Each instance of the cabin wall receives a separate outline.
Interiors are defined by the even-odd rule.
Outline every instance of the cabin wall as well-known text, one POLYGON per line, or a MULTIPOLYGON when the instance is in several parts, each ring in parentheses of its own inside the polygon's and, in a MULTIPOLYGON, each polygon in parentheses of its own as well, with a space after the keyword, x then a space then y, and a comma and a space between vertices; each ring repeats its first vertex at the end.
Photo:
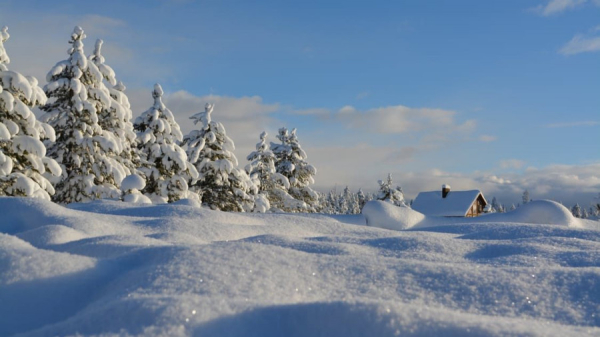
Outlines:
POLYGON ((466 215, 466 217, 476 217, 482 214, 485 206, 484 202, 481 198, 477 198, 470 207, 466 215))

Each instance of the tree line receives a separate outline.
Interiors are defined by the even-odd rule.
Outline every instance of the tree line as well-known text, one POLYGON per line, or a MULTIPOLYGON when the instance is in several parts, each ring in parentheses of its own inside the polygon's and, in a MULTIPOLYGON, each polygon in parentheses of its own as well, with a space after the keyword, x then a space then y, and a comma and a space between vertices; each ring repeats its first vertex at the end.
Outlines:
POLYGON ((139 203, 169 203, 184 199, 195 200, 211 208, 226 211, 251 211, 314 212, 320 210, 318 193, 311 189, 317 169, 306 161, 307 155, 301 147, 295 129, 280 128, 276 137, 279 142, 267 144, 267 134, 263 131, 255 150, 246 158, 251 162, 241 169, 233 152, 234 144, 222 124, 211 119, 215 106, 207 104, 202 111, 190 117, 197 128, 186 135, 182 133, 172 113, 164 103, 162 86, 155 84, 152 93, 153 104, 134 120, 124 84, 118 80, 114 71, 105 61, 102 52, 103 40, 98 40, 91 55, 85 56, 83 42, 86 36, 82 28, 76 26, 69 40, 68 58, 57 63, 47 74, 47 83, 42 89, 34 77, 26 76, 8 69, 10 59, 3 44, 10 38, 7 27, 0 29, 0 195, 11 196, 37 197, 63 204, 101 199, 116 199, 139 203), (36 119, 35 109, 42 114, 36 119))

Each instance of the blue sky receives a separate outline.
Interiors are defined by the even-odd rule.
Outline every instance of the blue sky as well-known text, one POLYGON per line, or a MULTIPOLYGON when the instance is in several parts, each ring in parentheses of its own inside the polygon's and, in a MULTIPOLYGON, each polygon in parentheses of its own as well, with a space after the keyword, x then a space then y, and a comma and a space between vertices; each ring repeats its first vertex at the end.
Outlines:
POLYGON ((95 38, 105 39, 104 56, 127 86, 135 116, 149 105, 152 83, 160 82, 168 94, 167 101, 186 132, 191 128, 186 117, 202 109, 204 101, 217 102, 214 118, 223 122, 238 148, 238 158, 241 165, 263 129, 273 135, 279 126, 297 127, 300 141, 318 170, 316 187, 321 190, 348 185, 374 191, 377 181, 390 171, 409 197, 449 182, 456 189, 478 188, 509 203, 518 201, 522 189, 530 189, 532 197, 587 204, 600 190, 600 0, 411 1, 105 1, 101 2, 45 1, 2 1, 0 25, 9 25, 11 39, 5 44, 15 70, 37 76, 44 85, 44 75, 54 63, 66 58, 67 38, 75 25, 80 25, 87 31, 86 50, 90 54, 95 38))

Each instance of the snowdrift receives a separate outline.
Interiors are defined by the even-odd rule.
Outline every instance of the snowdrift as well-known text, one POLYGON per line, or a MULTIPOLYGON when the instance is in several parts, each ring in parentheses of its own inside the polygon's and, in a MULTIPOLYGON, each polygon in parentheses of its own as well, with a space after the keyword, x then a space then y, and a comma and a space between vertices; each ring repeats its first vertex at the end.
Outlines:
POLYGON ((387 202, 375 200, 365 204, 362 210, 362 213, 365 217, 367 226, 377 227, 394 230, 401 230, 410 228, 418 224, 425 219, 425 215, 406 207, 399 207, 387 202))
POLYGON ((362 212, 365 217, 368 226, 376 227, 395 230, 402 230, 412 228, 421 228, 459 224, 485 224, 508 223, 537 224, 554 225, 578 228, 584 226, 585 221, 575 218, 567 208, 556 202, 548 200, 539 200, 530 202, 522 206, 511 212, 488 214, 473 218, 446 218, 442 217, 426 216, 409 208, 403 207, 398 207, 386 202, 380 201, 370 201, 364 207, 362 212))
MULTIPOLYGON (((372 204, 372 210, 388 212, 368 220, 375 222, 389 219, 413 226, 409 230, 393 231, 366 226, 363 216, 343 216, 227 213, 198 208, 192 203, 149 206, 106 201, 71 205, 67 208, 40 200, 0 197, 0 336, 77 336, 100 335, 139 336, 563 336, 600 336, 600 229, 589 221, 578 227, 513 222, 528 219, 516 212, 510 223, 448 223, 430 227, 420 227, 429 220, 411 212, 397 213, 380 204, 372 204)), ((565 224, 564 219, 545 218, 540 222, 565 224)), ((534 204, 532 209, 551 207, 534 204)))

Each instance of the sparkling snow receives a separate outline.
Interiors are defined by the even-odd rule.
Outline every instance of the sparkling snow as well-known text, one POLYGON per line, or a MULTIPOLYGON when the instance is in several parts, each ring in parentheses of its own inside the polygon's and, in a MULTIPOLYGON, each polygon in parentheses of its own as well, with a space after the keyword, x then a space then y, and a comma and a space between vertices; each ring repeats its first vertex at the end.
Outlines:
MULTIPOLYGON (((199 208, 192 202, 151 206, 112 201, 72 204, 67 208, 43 200, 0 197, 0 336, 132 335, 139 336, 556 336, 600 336, 600 223, 593 221, 570 222, 556 205, 545 202, 522 207, 517 211, 454 222, 424 217, 410 230, 396 231, 366 226, 363 215, 326 216, 322 215, 228 213, 199 208)), ((414 221, 415 215, 390 212, 375 219, 414 221)))

